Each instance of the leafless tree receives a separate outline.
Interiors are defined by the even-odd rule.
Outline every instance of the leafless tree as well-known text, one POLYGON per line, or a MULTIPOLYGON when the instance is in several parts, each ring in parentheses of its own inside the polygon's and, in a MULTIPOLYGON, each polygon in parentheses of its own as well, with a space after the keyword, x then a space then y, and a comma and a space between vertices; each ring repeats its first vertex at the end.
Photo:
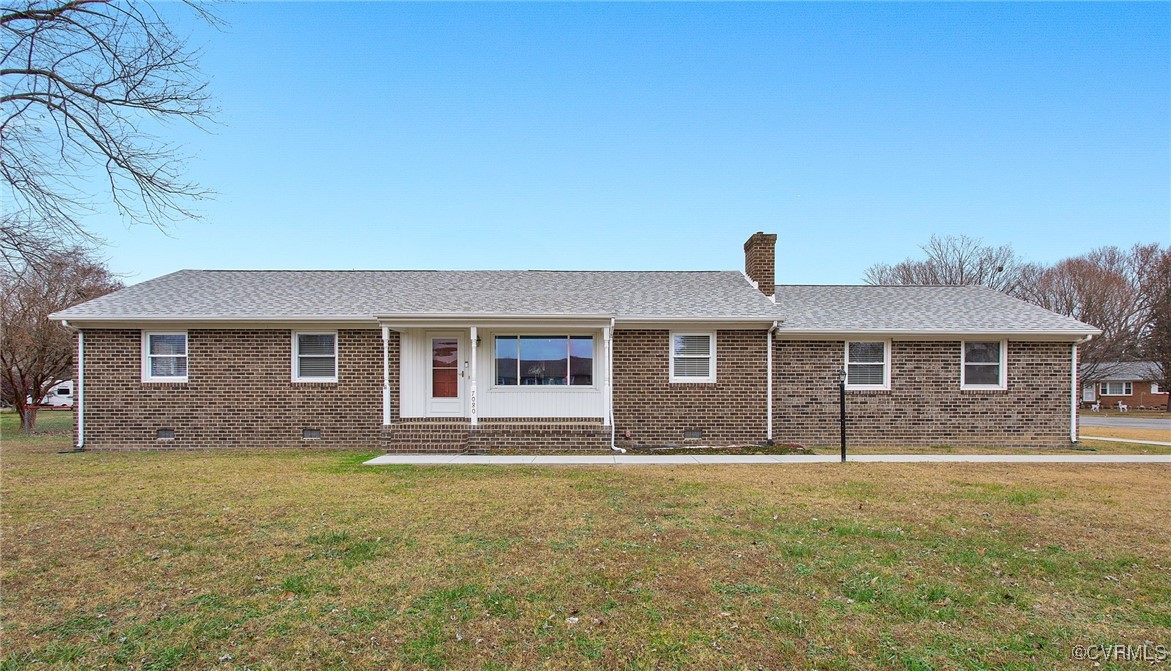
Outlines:
POLYGON ((19 412, 22 432, 32 432, 36 424, 36 407, 52 384, 70 375, 73 358, 73 336, 64 326, 47 318, 49 314, 120 288, 121 284, 104 265, 79 249, 49 257, 35 267, 27 265, 20 269, 0 268, 0 329, 4 337, 0 345, 0 395, 19 412))
MULTIPOLYGON (((1149 279, 1148 290, 1153 309, 1149 332, 1146 339, 1146 358, 1154 362, 1160 374, 1159 384, 1162 391, 1171 391, 1171 248, 1162 252, 1149 279)), ((1171 413, 1171 401, 1167 407, 1167 412, 1171 413)))
MULTIPOLYGON (((152 134, 151 128, 176 119, 202 126, 213 116, 205 82, 196 65, 195 52, 170 29, 149 2, 129 0, 0 0, 0 48, 3 54, 0 69, 0 197, 4 204, 0 219, 0 253, 10 269, 55 258, 67 249, 96 241, 80 219, 101 202, 111 202, 127 221, 165 227, 174 221, 194 216, 191 204, 209 193, 183 178, 184 158, 175 146, 152 134)), ((199 16, 213 23, 217 21, 201 4, 187 2, 199 16)))
POLYGON ((1085 382, 1095 382, 1109 377, 1117 363, 1136 360, 1143 356, 1144 345, 1157 311, 1157 299, 1152 286, 1163 251, 1156 244, 1136 245, 1126 250, 1111 246, 1096 249, 1084 255, 1063 260, 1039 274, 1022 297, 1045 308, 1073 317, 1102 329, 1103 333, 1092 340, 1081 351, 1085 382))
POLYGON ((1022 260, 1008 245, 996 246, 985 245, 981 240, 964 235, 954 236, 933 236, 921 248, 926 255, 923 259, 909 258, 893 265, 881 263, 872 266, 865 271, 864 281, 870 285, 983 285, 1017 296, 1021 295, 1025 281, 1037 274, 1039 268, 1022 260))

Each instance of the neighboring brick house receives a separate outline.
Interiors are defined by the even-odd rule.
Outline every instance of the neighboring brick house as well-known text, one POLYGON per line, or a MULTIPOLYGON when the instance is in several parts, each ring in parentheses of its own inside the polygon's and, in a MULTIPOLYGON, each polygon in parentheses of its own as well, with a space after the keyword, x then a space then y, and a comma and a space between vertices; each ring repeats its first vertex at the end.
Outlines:
POLYGON ((1083 379, 1092 375, 1097 378, 1097 382, 1083 384, 1082 399, 1083 403, 1092 407, 1118 408, 1120 403, 1128 409, 1167 409, 1169 395, 1167 389, 1162 389, 1158 383, 1162 378, 1158 363, 1150 361, 1133 361, 1129 362, 1105 362, 1095 365, 1092 369, 1088 366, 1081 366, 1081 375, 1083 379))
POLYGON ((519 271, 178 271, 54 314, 77 333, 76 418, 78 447, 89 449, 279 448, 321 446, 406 451, 601 450, 642 445, 721 445, 789 441, 819 446, 838 442, 838 371, 847 376, 849 426, 855 443, 875 445, 1018 445, 1058 447, 1077 439, 1077 347, 1098 329, 981 287, 775 286, 775 236, 757 232, 745 244, 745 272, 519 271))

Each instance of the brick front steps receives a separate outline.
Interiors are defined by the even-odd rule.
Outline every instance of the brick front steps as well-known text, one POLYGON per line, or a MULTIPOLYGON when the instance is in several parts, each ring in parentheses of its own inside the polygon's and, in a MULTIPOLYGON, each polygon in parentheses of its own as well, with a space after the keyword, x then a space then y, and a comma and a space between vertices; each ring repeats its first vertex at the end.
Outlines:
POLYGON ((474 429, 468 419, 406 419, 382 428, 381 447, 389 453, 434 453, 443 454, 509 452, 561 452, 610 453, 610 429, 599 420, 577 419, 482 419, 474 429))

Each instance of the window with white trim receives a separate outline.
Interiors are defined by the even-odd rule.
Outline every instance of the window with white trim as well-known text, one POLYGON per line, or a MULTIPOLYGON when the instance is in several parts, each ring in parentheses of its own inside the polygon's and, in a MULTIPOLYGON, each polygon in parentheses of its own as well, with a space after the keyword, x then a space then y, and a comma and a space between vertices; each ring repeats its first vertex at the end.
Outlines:
POLYGON ((852 390, 888 390, 890 386, 890 341, 848 341, 845 348, 846 388, 852 390))
POLYGON ((1164 393, 1160 391, 1160 387, 1158 383, 1151 383, 1151 394, 1155 394, 1164 393))
POLYGON ((962 343, 961 389, 1006 389, 1006 355, 1007 345, 1005 341, 966 341, 962 343))
POLYGON ((1100 383, 1100 393, 1104 396, 1128 396, 1132 394, 1132 382, 1116 382, 1106 382, 1100 383))
POLYGON ((188 345, 186 332, 143 332, 142 345, 142 382, 188 382, 188 345))
POLYGON ((299 382, 337 382, 337 332, 293 332, 293 380, 299 382))
POLYGON ((669 335, 671 339, 670 358, 670 383, 714 383, 716 378, 715 333, 677 333, 673 332, 669 335))

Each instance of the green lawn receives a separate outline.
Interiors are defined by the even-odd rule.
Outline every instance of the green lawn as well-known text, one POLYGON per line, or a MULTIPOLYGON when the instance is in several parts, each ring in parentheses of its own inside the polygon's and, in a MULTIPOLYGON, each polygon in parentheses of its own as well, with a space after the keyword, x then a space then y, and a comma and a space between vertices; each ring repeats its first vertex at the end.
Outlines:
POLYGON ((337 452, 56 453, 69 447, 68 433, 16 439, 8 416, 1 423, 3 669, 536 669, 1093 669, 1070 659, 1073 644, 1171 642, 1171 470, 1164 466, 898 464, 642 467, 361 467, 365 454, 337 452))

